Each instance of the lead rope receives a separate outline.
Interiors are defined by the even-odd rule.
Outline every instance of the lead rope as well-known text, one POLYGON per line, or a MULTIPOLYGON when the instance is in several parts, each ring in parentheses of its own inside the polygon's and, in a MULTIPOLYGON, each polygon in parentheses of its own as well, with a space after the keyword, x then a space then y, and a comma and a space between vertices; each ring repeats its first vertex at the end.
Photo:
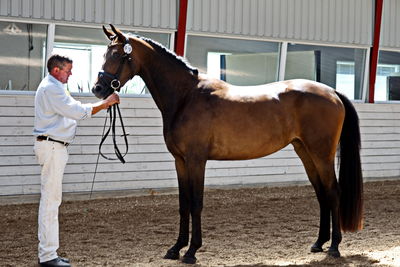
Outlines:
POLYGON ((124 157, 128 151, 128 147, 127 136, 123 122, 119 106, 118 104, 115 104, 107 109, 107 113, 109 113, 110 121, 110 126, 105 134, 105 130, 107 123, 107 115, 105 121, 103 128, 102 135, 102 139, 99 145, 99 151, 96 162, 95 169, 92 181, 90 195, 89 199, 91 199, 98 166, 100 154, 104 158, 110 160, 119 160, 123 163, 125 163, 124 157), (116 110, 119 116, 124 138, 126 149, 125 153, 122 155, 117 145, 116 140, 115 124, 116 120, 116 110), (115 153, 118 158, 111 158, 104 155, 101 150, 103 144, 109 134, 110 130, 112 130, 112 137, 114 148, 115 153))
MULTIPOLYGON (((94 185, 94 183, 97 172, 98 165, 99 161, 100 153, 98 153, 96 162, 95 169, 93 176, 91 188, 90 195, 89 199, 91 199, 94 185)), ((105 130, 105 129, 107 122, 107 116, 106 116, 103 128, 102 134, 102 138, 103 138, 105 130)), ((107 111, 108 113, 108 110, 107 111)))

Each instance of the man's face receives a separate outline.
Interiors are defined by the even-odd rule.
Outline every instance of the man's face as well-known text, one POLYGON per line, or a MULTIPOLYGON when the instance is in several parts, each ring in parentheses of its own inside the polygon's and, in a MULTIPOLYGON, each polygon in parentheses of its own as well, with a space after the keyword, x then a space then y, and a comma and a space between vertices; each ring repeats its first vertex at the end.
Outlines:
POLYGON ((67 83, 69 78, 72 74, 72 67, 73 67, 71 63, 66 63, 68 64, 64 64, 62 68, 56 67, 54 68, 52 73, 51 74, 58 80, 62 83, 67 83))

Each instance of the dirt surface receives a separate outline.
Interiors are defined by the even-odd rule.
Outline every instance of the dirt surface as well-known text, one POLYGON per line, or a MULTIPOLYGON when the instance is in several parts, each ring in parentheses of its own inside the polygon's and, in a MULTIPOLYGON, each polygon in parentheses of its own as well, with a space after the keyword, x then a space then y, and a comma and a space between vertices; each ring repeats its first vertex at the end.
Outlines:
MULTIPOLYGON (((206 191, 203 215, 203 246, 196 255, 198 260, 196 266, 275 266, 279 265, 302 266, 400 266, 400 181, 382 181, 365 183, 365 229, 356 233, 344 233, 340 248, 343 257, 336 259, 328 257, 326 253, 310 253, 310 247, 317 238, 319 219, 318 204, 311 186, 273 187, 229 189, 210 189, 206 191)), ((151 195, 109 199, 78 201, 66 201, 62 204, 60 212, 60 233, 61 243, 59 254, 71 259, 73 266, 189 266, 178 261, 163 260, 164 253, 176 241, 178 230, 178 195, 162 195, 157 193, 151 195)), ((37 266, 37 204, 19 204, 17 205, 0 205, 0 266, 37 266)))

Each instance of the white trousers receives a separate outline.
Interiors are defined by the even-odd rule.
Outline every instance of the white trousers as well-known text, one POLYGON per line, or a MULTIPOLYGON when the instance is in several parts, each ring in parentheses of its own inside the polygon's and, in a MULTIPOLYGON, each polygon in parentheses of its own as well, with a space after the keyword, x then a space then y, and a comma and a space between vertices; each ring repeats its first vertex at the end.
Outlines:
POLYGON ((66 147, 62 144, 55 142, 42 140, 44 141, 35 141, 34 150, 38 161, 41 166, 41 194, 38 217, 38 240, 39 238, 38 252, 39 262, 45 262, 57 258, 57 250, 59 246, 59 231, 58 212, 62 197, 62 182, 64 171, 68 158, 68 153, 66 147))

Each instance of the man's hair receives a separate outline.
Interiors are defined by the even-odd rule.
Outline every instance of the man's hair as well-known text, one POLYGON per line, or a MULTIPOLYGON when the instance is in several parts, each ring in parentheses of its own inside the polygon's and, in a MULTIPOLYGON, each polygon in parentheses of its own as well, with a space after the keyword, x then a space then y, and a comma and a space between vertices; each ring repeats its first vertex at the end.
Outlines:
POLYGON ((50 71, 55 67, 59 67, 61 70, 67 64, 72 64, 73 61, 70 58, 58 55, 59 54, 54 54, 48 59, 47 66, 48 72, 52 72, 50 71))

